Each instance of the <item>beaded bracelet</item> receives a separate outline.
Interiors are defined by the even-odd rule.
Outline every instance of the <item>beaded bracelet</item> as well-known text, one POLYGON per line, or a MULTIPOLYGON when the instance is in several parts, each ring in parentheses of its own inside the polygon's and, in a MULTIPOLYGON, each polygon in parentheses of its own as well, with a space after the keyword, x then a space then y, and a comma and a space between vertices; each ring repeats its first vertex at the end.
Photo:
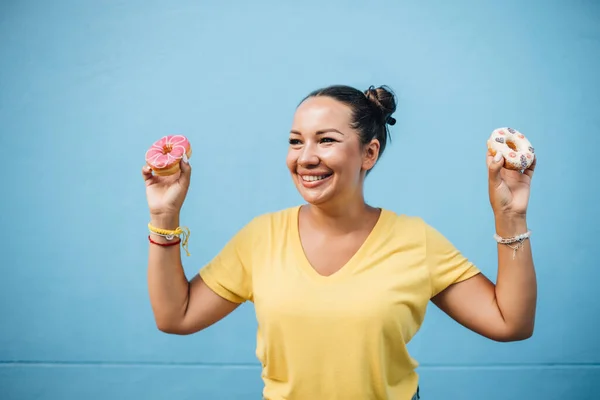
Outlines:
POLYGON ((516 254, 517 250, 523 246, 523 242, 531 236, 531 231, 529 230, 522 234, 512 237, 508 238, 504 238, 498 235, 499 234, 494 234, 494 239, 500 244, 506 244, 509 248, 513 249, 513 259, 515 259, 516 254), (512 247, 511 245, 512 243, 518 243, 512 247))
POLYGON ((528 230, 527 232, 510 238, 504 238, 498 235, 499 234, 494 234, 494 238, 498 243, 503 244, 508 244, 517 242, 521 242, 531 236, 531 231, 528 230))
MULTIPOLYGON (((168 230, 155 227, 148 223, 148 228, 150 232, 159 236, 163 237, 168 240, 173 240, 176 236, 181 237, 178 241, 168 245, 173 245, 181 243, 183 248, 186 252, 187 256, 190 256, 190 254, 187 247, 190 233, 190 230, 186 227, 178 227, 174 230, 168 230)), ((153 241, 149 238, 151 243, 158 244, 153 241)))

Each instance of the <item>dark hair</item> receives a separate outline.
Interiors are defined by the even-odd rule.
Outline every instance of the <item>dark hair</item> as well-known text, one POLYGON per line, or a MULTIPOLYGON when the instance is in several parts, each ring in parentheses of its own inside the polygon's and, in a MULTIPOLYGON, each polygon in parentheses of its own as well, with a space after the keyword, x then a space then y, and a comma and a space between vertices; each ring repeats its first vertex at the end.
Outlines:
POLYGON ((381 157, 385 149, 389 133, 388 125, 394 125, 397 121, 390 116, 396 111, 396 102, 394 93, 388 86, 381 86, 376 89, 373 85, 363 92, 355 88, 344 85, 334 85, 316 90, 309 94, 303 101, 311 97, 323 96, 327 96, 337 100, 349 106, 352 110, 352 117, 351 126, 358 131, 362 143, 367 144, 374 138, 378 139, 380 145, 379 156, 381 157))

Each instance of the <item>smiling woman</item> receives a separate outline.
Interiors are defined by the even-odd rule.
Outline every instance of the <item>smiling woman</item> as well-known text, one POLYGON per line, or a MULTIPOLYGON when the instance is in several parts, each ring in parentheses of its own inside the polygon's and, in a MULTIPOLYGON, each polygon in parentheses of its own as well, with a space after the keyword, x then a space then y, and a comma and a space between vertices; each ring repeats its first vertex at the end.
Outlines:
POLYGON ((397 109, 393 93, 386 88, 370 88, 364 93, 347 86, 336 85, 315 91, 305 98, 296 111, 290 135, 290 147, 287 158, 287 163, 297 188, 307 202, 311 204, 327 204, 328 208, 342 207, 346 208, 364 203, 362 196, 357 196, 357 191, 362 192, 362 182, 365 176, 373 167, 385 149, 389 134, 387 123, 396 123, 391 114, 397 109))
POLYGON ((366 204, 363 193, 364 180, 384 152, 396 107, 393 92, 384 86, 363 91, 339 85, 314 91, 298 105, 292 124, 286 162, 292 178, 306 204, 258 216, 240 230, 194 279, 188 281, 182 268, 180 251, 164 235, 179 235, 179 212, 190 184, 191 166, 183 159, 178 176, 155 176, 147 166, 143 170, 151 219, 151 235, 148 270, 150 296, 157 327, 166 333, 193 334, 218 322, 246 300, 254 302, 259 327, 256 354, 263 366, 264 399, 419 399, 419 381, 415 363, 405 347, 421 326, 430 300, 463 326, 495 341, 523 340, 532 334, 536 299, 536 281, 525 216, 535 161, 524 173, 503 168, 503 160, 488 155, 489 196, 496 222, 498 249, 498 282, 496 286, 440 233, 421 219, 366 204))

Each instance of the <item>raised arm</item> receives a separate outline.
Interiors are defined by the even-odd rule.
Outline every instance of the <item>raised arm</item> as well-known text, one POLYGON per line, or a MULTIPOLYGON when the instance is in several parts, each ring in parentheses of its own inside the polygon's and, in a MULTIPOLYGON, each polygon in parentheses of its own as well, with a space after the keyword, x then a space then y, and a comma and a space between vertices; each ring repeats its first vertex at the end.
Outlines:
MULTIPOLYGON (((163 246, 149 242, 148 262, 148 285, 150 300, 157 327, 163 332, 175 334, 190 334, 201 330, 215 323, 233 311, 239 304, 225 299, 215 293, 197 276, 191 282, 186 278, 182 263, 180 246, 163 246)), ((186 195, 190 180, 191 168, 188 163, 181 162, 181 172, 169 177, 155 176, 146 165, 142 172, 146 185, 148 201, 150 209, 150 222, 152 226, 167 230, 175 230, 179 225, 179 211, 186 195)), ((150 238, 153 242, 160 243, 171 242, 162 236, 151 233, 150 238)))
MULTIPOLYGON (((497 243, 497 258, 498 266, 497 281, 495 285, 481 273, 471 278, 450 286, 431 299, 436 305, 459 323, 484 336, 497 341, 513 341, 526 339, 533 335, 537 300, 537 285, 530 239, 522 236, 520 240, 511 243, 497 243)), ((499 155, 495 160, 488 152, 487 161, 489 172, 489 189, 490 201, 494 212, 496 233, 499 239, 504 238, 508 242, 512 239, 528 233, 526 213, 530 190, 530 185, 537 160, 524 173, 503 168, 503 160, 499 155)))
MULTIPOLYGON (((432 299, 433 303, 462 325, 490 339, 503 342, 527 339, 533 334, 536 308, 537 290, 536 278, 530 240, 524 240, 517 251, 505 244, 498 244, 498 270, 496 286, 481 273, 471 278, 448 287, 432 299)), ((495 222, 498 234, 504 237, 512 237, 528 231, 525 219, 502 219, 495 222)), ((517 243, 509 244, 514 247, 517 243)))
MULTIPOLYGON (((175 334, 189 334, 197 332, 217 322, 235 310, 240 304, 229 301, 213 292, 202 280, 198 274, 190 281, 186 278, 181 259, 181 249, 177 246, 171 246, 165 247, 151 244, 149 250, 148 273, 148 284, 150 300, 157 327, 163 332, 175 334)), ((179 226, 176 216, 171 218, 153 218, 151 222, 153 226, 161 227, 171 230, 179 226)), ((155 242, 167 242, 162 236, 150 235, 155 242)))

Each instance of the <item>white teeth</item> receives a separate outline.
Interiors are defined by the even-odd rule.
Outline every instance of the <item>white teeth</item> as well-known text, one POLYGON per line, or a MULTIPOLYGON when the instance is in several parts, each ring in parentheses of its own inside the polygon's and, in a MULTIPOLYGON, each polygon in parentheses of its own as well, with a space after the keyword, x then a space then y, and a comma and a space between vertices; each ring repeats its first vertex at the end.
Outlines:
POLYGON ((304 181, 311 182, 320 180, 324 179, 329 176, 327 175, 324 175, 320 176, 302 176, 302 178, 304 181))

